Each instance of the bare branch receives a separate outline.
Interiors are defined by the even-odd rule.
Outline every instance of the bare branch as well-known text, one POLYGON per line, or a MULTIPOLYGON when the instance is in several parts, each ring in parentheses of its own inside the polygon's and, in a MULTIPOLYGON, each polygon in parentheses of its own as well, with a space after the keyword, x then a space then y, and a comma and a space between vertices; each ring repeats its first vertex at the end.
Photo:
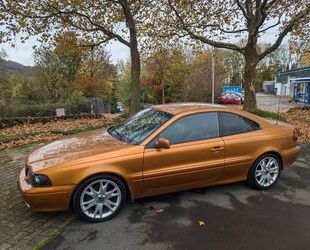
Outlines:
POLYGON ((274 44, 267 49, 259 55, 258 61, 262 60, 263 58, 277 49, 281 44, 284 38, 288 33, 292 31, 295 26, 299 23, 300 19, 304 18, 305 16, 309 14, 310 10, 310 5, 308 5, 305 9, 296 14, 289 22, 279 35, 277 39, 274 44))
MULTIPOLYGON (((268 16, 270 12, 270 9, 280 0, 273 0, 268 3, 268 1, 266 0, 264 0, 262 4, 259 7, 259 11, 260 17, 256 25, 255 32, 257 34, 263 32, 259 30, 265 21, 268 16)), ((265 31, 269 29, 268 27, 265 31)), ((282 17, 282 12, 281 15, 282 17)), ((271 26, 270 28, 272 28, 271 26)))
POLYGON ((181 28, 192 38, 200 41, 207 44, 211 45, 215 47, 228 49, 235 50, 241 53, 244 53, 244 49, 234 44, 221 42, 215 41, 197 34, 196 34, 192 31, 190 29, 185 23, 183 19, 178 12, 171 2, 171 0, 168 0, 169 5, 172 10, 173 11, 180 22, 182 27, 181 28))
POLYGON ((100 41, 96 43, 82 44, 80 44, 76 47, 98 47, 102 44, 103 44, 111 40, 112 39, 108 38, 107 39, 100 41))
POLYGON ((217 27, 221 32, 230 34, 237 33, 247 32, 249 30, 247 28, 243 29, 235 30, 226 30, 222 28, 219 26, 217 26, 217 27))
POLYGON ((281 13, 278 18, 278 21, 274 24, 267 27, 263 29, 258 31, 258 33, 262 33, 268 30, 277 26, 281 23, 281 20, 283 13, 281 13))
POLYGON ((92 25, 96 27, 101 31, 108 37, 111 39, 115 38, 116 39, 120 42, 129 47, 130 47, 130 43, 123 38, 119 35, 114 32, 109 30, 103 26, 99 24, 94 22, 89 16, 83 13, 79 12, 75 10, 62 11, 57 8, 53 6, 50 6, 55 9, 58 13, 67 15, 74 14, 83 18, 87 19, 88 22, 92 25))
POLYGON ((236 3, 241 11, 242 11, 244 17, 245 17, 248 21, 249 17, 246 11, 242 5, 243 4, 239 1, 241 0, 236 0, 236 3))

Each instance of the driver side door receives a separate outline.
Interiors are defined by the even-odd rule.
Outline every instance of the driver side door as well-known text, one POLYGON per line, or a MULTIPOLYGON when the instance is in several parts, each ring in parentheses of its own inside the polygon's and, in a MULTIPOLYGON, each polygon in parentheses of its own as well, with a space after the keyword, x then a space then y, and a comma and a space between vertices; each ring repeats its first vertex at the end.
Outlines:
POLYGON ((217 112, 205 112, 185 116, 178 119, 165 129, 146 146, 144 154, 143 175, 144 188, 146 193, 150 195, 187 189, 192 188, 205 186, 217 182, 222 176, 224 164, 224 142, 219 136, 219 128, 217 112), (170 148, 157 148, 156 145, 158 138, 164 138, 170 140, 170 148))

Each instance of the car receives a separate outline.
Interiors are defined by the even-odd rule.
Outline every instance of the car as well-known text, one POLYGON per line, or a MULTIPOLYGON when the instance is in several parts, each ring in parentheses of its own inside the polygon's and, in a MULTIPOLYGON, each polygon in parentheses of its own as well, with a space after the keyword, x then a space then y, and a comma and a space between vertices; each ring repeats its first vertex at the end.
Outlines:
POLYGON ((99 222, 111 219, 118 213, 128 199, 132 201, 139 198, 191 189, 236 182, 245 181, 252 187, 261 190, 272 188, 278 180, 281 172, 294 162, 301 148, 297 145, 298 133, 294 128, 288 125, 275 125, 264 119, 244 111, 232 109, 222 105, 199 103, 160 104, 143 110, 131 117, 122 125, 94 131, 90 131, 56 141, 37 149, 28 156, 24 167, 21 171, 18 180, 18 187, 27 205, 34 211, 63 211, 72 208, 79 217, 90 222, 99 222))
POLYGON ((243 104, 244 99, 243 98, 241 94, 233 92, 223 92, 219 98, 218 97, 218 102, 221 104, 243 104))

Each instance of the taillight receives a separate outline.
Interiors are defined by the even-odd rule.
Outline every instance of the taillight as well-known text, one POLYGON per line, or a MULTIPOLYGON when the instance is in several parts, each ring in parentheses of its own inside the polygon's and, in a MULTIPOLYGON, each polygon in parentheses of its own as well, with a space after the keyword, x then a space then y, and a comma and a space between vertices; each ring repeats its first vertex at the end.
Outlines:
POLYGON ((294 142, 295 140, 295 143, 298 139, 299 135, 297 130, 295 128, 293 131, 293 137, 292 138, 294 142))

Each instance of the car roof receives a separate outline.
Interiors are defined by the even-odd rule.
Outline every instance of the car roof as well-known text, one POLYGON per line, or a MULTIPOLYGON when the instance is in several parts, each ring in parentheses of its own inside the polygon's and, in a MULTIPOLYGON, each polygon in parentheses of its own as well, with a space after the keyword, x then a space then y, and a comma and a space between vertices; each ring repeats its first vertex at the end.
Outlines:
POLYGON ((222 94, 227 94, 225 93, 233 94, 240 95, 242 94, 237 92, 231 91, 223 91, 222 94))
POLYGON ((197 103, 193 102, 191 103, 171 103, 167 104, 157 105, 151 106, 154 108, 161 111, 172 114, 172 115, 176 115, 183 112, 198 110, 214 109, 215 108, 226 109, 228 108, 222 105, 205 103, 197 103))

